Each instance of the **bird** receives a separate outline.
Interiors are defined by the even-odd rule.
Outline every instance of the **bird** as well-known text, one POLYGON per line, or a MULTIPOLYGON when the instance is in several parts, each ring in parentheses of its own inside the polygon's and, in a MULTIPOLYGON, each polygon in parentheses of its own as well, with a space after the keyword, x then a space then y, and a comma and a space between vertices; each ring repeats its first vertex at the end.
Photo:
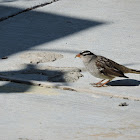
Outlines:
POLYGON ((123 74, 127 73, 131 73, 140 74, 140 70, 138 70, 132 69, 117 63, 117 62, 114 61, 103 56, 97 55, 88 50, 84 50, 86 51, 83 51, 76 55, 75 57, 77 57, 81 58, 88 72, 95 77, 102 79, 102 80, 96 83, 91 84, 97 87, 101 87, 106 86, 107 82, 108 83, 116 77, 119 77, 130 78, 123 74), (103 83, 104 79, 105 81, 107 78, 107 81, 103 83))

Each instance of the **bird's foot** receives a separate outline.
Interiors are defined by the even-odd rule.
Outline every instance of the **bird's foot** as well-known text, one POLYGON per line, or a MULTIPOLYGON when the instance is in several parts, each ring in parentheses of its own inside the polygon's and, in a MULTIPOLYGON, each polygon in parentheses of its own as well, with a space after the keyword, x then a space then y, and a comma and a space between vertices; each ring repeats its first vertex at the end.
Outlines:
POLYGON ((93 87, 108 87, 108 85, 104 85, 100 84, 101 85, 96 85, 93 87))
POLYGON ((103 85, 100 83, 101 84, 94 83, 90 83, 90 85, 92 85, 94 87, 106 87, 108 85, 103 85))
POLYGON ((109 82, 110 82, 110 80, 106 81, 108 82, 102 83, 105 79, 101 80, 100 82, 96 83, 91 83, 90 85, 94 86, 95 87, 107 87, 109 85, 105 85, 109 82))
POLYGON ((95 86, 99 84, 96 83, 90 83, 90 85, 95 86))
POLYGON ((99 84, 95 83, 90 83, 90 85, 92 85, 94 87, 109 87, 111 85, 108 85, 100 83, 99 84))
POLYGON ((102 85, 102 83, 105 79, 102 80, 96 83, 92 83, 90 84, 96 86, 94 85, 98 86, 96 85, 102 85))
POLYGON ((99 87, 103 84, 101 83, 90 83, 90 85, 92 85, 94 87, 99 87))

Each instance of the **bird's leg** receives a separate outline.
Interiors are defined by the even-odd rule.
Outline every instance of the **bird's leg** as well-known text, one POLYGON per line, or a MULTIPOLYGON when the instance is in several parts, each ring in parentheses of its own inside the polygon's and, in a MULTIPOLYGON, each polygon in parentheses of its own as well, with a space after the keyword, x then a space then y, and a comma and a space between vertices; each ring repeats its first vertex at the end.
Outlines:
POLYGON ((102 84, 100 83, 102 82, 106 79, 104 79, 95 84, 96 85, 102 84))
POLYGON ((108 81, 98 86, 98 87, 102 87, 106 84, 110 82, 112 80, 108 80, 108 81))
POLYGON ((101 81, 102 83, 105 79, 102 80, 97 83, 91 83, 91 85, 96 85, 96 86, 100 84, 101 84, 101 81))

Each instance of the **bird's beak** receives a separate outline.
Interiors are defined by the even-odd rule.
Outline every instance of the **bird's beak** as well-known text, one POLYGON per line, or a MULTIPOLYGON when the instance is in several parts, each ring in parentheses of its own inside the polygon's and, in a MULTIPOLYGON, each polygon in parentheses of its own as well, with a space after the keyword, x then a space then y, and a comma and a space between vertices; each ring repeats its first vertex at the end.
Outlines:
POLYGON ((76 58, 77 57, 82 57, 80 56, 82 55, 78 54, 74 57, 76 58))

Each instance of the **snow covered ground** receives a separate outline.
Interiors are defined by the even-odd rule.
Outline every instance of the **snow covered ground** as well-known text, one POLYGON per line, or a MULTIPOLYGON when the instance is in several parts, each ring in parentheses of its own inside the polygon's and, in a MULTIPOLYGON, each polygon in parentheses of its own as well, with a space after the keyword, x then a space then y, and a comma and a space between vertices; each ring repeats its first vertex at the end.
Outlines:
POLYGON ((126 0, 119 1, 113 0, 61 0, 57 1, 49 0, 0 0, 0 58, 8 58, 0 60, 1 67, 0 72, 3 76, 10 77, 17 79, 30 80, 51 84, 51 87, 56 87, 50 89, 43 87, 0 81, 0 114, 0 138, 4 140, 56 140, 73 139, 78 140, 107 139, 136 139, 140 139, 140 110, 140 75, 136 74, 127 74, 129 79, 116 78, 110 84, 113 86, 99 88, 93 87, 89 84, 100 80, 85 71, 79 72, 78 69, 83 69, 83 65, 80 59, 74 57, 76 54, 83 50, 89 50, 97 54, 102 55, 128 67, 140 70, 140 46, 140 31, 140 21, 139 0, 126 0), (78 89, 75 91, 62 90, 57 89, 60 85, 71 89, 78 89), (129 106, 119 106, 119 104, 126 102, 129 106), (45 3, 47 5, 40 5, 45 3))

